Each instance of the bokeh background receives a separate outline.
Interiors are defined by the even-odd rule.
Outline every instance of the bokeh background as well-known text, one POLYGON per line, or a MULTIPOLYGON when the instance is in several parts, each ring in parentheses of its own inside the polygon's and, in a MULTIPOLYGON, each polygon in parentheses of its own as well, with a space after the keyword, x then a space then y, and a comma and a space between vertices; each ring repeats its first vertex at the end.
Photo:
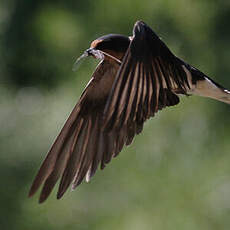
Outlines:
POLYGON ((118 0, 114 1, 98 0, 56 0, 0 0, 0 182, 0 229, 18 230, 61 229, 97 230, 118 229, 197 230, 230 229, 230 106, 208 99, 193 97, 183 97, 179 105, 166 109, 145 124, 143 133, 136 137, 132 145, 128 147, 102 171, 98 171, 90 183, 84 183, 74 192, 68 191, 61 201, 56 201, 56 189, 43 205, 37 204, 38 194, 31 199, 27 198, 30 185, 47 151, 88 81, 97 62, 91 59, 85 61, 77 72, 72 72, 72 66, 77 57, 88 47, 91 41, 102 35, 110 33, 132 34, 132 28, 135 21, 141 19, 151 26, 177 55, 198 68, 223 85, 230 88, 230 2, 210 0, 148 0, 118 0))

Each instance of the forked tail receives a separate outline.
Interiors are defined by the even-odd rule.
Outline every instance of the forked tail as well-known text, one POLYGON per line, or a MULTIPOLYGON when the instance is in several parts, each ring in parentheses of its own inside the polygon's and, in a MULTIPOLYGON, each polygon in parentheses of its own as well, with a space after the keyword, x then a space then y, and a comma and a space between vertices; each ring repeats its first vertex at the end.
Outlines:
POLYGON ((203 73, 197 69, 188 65, 184 69, 186 73, 191 86, 191 87, 188 91, 189 94, 197 95, 199 96, 208 97, 225 103, 230 104, 230 90, 228 90, 217 83, 211 79, 203 73))
POLYGON ((224 102, 225 103, 230 104, 230 91, 221 86, 220 85, 209 78, 205 76, 204 80, 198 80, 195 85, 195 87, 193 90, 193 94, 205 97, 207 97, 224 102))

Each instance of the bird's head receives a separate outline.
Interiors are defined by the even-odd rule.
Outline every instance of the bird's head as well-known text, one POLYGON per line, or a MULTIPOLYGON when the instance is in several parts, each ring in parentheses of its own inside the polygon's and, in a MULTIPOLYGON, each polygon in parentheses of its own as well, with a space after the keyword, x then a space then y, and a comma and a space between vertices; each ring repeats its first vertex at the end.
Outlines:
POLYGON ((85 58, 89 56, 93 56, 93 57, 101 60, 104 59, 115 62, 120 64, 122 60, 130 43, 130 38, 126 36, 117 34, 110 34, 98 38, 91 43, 90 48, 85 51, 76 61, 73 66, 73 71, 77 70, 80 64, 85 58))
POLYGON ((86 51, 89 52, 89 55, 93 55, 94 56, 92 52, 91 54, 91 50, 96 50, 101 51, 114 57, 120 60, 121 61, 130 43, 130 41, 129 37, 123 35, 115 34, 110 34, 98 38, 91 43, 90 47, 91 48, 86 51))

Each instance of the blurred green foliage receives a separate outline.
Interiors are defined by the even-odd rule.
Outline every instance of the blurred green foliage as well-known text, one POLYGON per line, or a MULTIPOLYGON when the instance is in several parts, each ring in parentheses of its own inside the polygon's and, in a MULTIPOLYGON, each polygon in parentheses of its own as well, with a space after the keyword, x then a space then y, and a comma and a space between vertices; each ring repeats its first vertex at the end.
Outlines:
POLYGON ((230 88, 230 26, 230 2, 209 0, 164 0, 125 0, 108 1, 104 0, 53 1, 49 0, 1 0, 0 5, 0 162, 1 187, 0 192, 0 229, 20 230, 31 229, 80 229, 84 230, 91 229, 97 230, 110 229, 177 229, 196 230, 229 229, 230 223, 230 140, 230 107, 222 103, 196 97, 182 98, 180 104, 175 107, 166 109, 146 123, 143 133, 136 138, 131 146, 127 148, 102 171, 98 171, 89 184, 84 183, 74 192, 68 192, 61 201, 56 201, 54 192, 45 204, 37 205, 37 196, 31 199, 27 198, 28 190, 36 172, 48 149, 80 95, 96 64, 92 59, 86 61, 76 74, 71 71, 73 62, 89 45, 91 41, 100 36, 109 33, 132 34, 132 28, 135 21, 141 19, 151 26, 171 48, 174 53, 200 69, 222 85, 230 88))

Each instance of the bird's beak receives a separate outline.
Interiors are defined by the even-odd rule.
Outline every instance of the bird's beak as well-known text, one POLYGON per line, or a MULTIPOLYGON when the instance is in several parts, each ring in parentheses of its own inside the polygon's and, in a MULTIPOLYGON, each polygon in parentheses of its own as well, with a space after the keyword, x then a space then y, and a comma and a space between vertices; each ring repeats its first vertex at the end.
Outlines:
POLYGON ((88 56, 92 56, 93 54, 92 55, 94 48, 90 48, 86 50, 85 50, 84 54, 86 54, 88 56))

